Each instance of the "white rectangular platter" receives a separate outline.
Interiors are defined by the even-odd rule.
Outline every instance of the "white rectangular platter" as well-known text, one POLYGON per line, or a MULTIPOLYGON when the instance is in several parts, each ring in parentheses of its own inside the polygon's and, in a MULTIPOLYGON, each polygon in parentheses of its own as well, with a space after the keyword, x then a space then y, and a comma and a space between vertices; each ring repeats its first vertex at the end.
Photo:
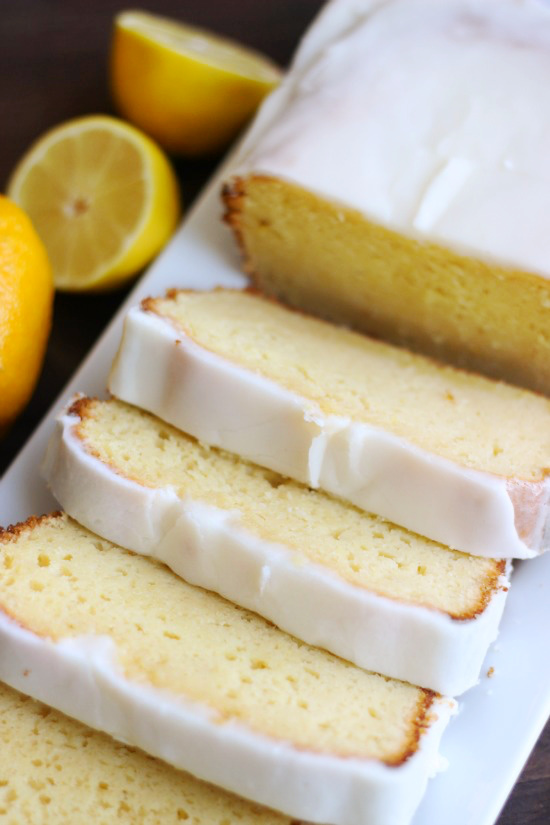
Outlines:
MULTIPOLYGON (((550 630, 550 558, 549 554, 517 565, 498 641, 489 652, 480 683, 460 699, 460 713, 452 721, 443 738, 442 752, 450 767, 431 781, 426 795, 414 819, 414 825, 493 825, 550 713, 550 651, 547 634, 550 630)), ((118 344, 125 310, 145 296, 159 294, 171 287, 209 289, 217 285, 240 286, 245 282, 239 273, 237 254, 227 228, 222 224, 218 175, 212 182, 164 252, 141 280, 74 377, 0 482, 0 524, 6 525, 58 507, 40 478, 39 468, 55 415, 64 401, 75 391, 104 396, 108 371, 118 344)))

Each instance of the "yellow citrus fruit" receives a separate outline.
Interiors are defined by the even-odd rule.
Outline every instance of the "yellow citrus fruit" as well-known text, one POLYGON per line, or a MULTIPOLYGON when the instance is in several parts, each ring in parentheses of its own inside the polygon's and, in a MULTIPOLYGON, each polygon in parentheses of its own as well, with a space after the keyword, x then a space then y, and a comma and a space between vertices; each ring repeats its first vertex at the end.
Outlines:
POLYGON ((176 227, 180 214, 180 202, 176 176, 165 154, 152 140, 135 128, 115 118, 97 115, 70 121, 49 131, 32 146, 17 166, 8 184, 8 194, 28 213, 45 245, 52 265, 56 287, 68 291, 112 289, 134 275, 160 250, 176 227))
POLYGON ((231 41, 202 30, 169 19, 135 11, 125 11, 115 18, 111 58, 111 85, 116 106, 123 116, 144 130, 170 152, 192 155, 206 154, 220 150, 234 137, 254 112, 261 100, 280 80, 280 70, 264 56, 231 41))
POLYGON ((30 220, 20 208, 7 198, 0 194, 0 434, 4 431, 28 401, 37 379, 43 359, 51 323, 53 291, 52 274, 46 251, 30 220))

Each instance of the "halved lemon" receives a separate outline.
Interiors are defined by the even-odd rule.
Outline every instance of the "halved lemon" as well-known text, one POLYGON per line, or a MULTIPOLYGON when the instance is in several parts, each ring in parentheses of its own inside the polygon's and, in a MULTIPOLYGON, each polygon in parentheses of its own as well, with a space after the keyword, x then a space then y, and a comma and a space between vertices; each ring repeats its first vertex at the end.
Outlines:
POLYGON ((152 140, 135 128, 114 118, 98 115, 70 121, 48 132, 33 145, 17 166, 8 184, 8 195, 27 212, 46 247, 53 268, 55 287, 68 291, 112 289, 134 275, 161 249, 176 227, 180 214, 180 203, 177 179, 168 159, 152 140))
POLYGON ((164 18, 137 11, 126 11, 118 15, 115 20, 111 57, 111 85, 116 106, 122 115, 150 135, 170 152, 192 155, 206 154, 220 150, 234 137, 251 116, 264 96, 280 81, 281 73, 276 65, 258 53, 206 31, 164 18))

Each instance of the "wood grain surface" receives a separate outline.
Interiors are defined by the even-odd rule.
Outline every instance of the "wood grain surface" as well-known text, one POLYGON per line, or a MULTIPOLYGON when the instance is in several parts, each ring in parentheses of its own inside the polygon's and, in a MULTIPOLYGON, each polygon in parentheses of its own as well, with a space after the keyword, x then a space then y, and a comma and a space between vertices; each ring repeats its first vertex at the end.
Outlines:
MULTIPOLYGON (((113 112, 108 89, 108 55, 113 15, 124 7, 113 0, 8 0, 0 5, 0 187, 3 192, 8 177, 16 162, 32 141, 50 127, 70 118, 85 114, 113 112)), ((43 372, 30 404, 0 445, 0 475, 4 471, 97 338, 126 295, 124 290, 112 294, 95 296, 58 295, 55 302, 54 323, 43 372)), ((223 0, 148 0, 147 10, 177 18, 223 33, 262 51, 284 66, 288 63, 301 34, 322 4, 319 0, 239 0, 235 4, 223 0)), ((498 820, 498 825, 550 825, 550 727, 549 723, 498 820)), ((210 158, 199 161, 174 160, 187 207, 206 182, 220 158, 210 158)))

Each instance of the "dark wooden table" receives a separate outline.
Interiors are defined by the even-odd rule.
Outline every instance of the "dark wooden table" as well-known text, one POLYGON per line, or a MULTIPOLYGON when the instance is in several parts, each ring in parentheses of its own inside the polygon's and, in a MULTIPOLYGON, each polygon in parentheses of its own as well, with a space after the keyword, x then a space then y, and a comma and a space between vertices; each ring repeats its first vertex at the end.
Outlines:
MULTIPOLYGON (((48 128, 69 118, 91 113, 112 113, 107 80, 108 54, 112 17, 122 6, 114 0, 58 0, 15 0, 1 4, 0 21, 0 186, 3 190, 10 171, 31 142, 48 128)), ((43 372, 31 402, 9 434, 0 444, 0 475, 5 470, 125 297, 125 290, 102 296, 57 295, 55 303, 54 323, 43 372)), ((223 0, 149 0, 147 10, 178 18, 224 33, 259 49, 283 65, 287 64, 300 35, 321 5, 320 0, 239 0, 235 4, 223 0)), ((549 723, 498 820, 498 825, 550 825, 550 727, 549 723)), ((175 160, 185 202, 188 206, 207 180, 219 158, 197 161, 175 160)))

